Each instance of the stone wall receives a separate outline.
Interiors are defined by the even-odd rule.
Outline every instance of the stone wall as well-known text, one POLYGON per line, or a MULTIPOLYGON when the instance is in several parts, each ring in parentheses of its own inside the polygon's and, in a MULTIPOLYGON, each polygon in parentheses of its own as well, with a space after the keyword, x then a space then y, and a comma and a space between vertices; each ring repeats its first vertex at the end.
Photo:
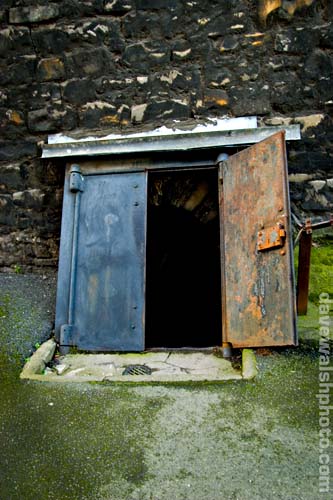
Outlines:
POLYGON ((264 124, 301 123, 303 140, 289 146, 290 183, 293 209, 301 218, 308 214, 316 218, 327 216, 333 201, 333 134, 332 119, 333 97, 333 9, 330 2, 307 0, 302 1, 206 0, 75 0, 52 2, 33 0, 2 0, 0 7, 0 244, 0 266, 53 266, 57 262, 62 196, 63 168, 61 162, 40 161, 40 149, 48 134, 81 130, 119 131, 159 126, 172 120, 197 120, 209 117, 257 115, 264 124))

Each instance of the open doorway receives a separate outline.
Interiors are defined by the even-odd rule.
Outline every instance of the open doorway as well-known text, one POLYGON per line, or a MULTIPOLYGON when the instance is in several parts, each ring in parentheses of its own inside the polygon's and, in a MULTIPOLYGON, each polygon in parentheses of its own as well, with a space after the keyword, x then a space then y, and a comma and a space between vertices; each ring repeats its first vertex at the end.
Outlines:
POLYGON ((147 248, 146 267, 146 319, 145 348, 175 348, 190 347, 201 348, 222 345, 221 319, 220 229, 219 220, 217 168, 200 170, 194 170, 159 172, 150 172, 148 178, 147 248))

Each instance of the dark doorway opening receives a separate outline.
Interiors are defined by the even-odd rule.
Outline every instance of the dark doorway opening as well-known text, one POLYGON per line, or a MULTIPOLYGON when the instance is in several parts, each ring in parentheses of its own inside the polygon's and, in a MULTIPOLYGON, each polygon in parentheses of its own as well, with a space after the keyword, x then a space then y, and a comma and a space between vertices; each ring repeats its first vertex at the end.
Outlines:
POLYGON ((174 172, 153 172, 149 174, 148 181, 147 245, 146 272, 146 321, 145 348, 178 348, 187 347, 204 348, 222 344, 221 318, 220 228, 219 221, 217 168, 201 170, 190 170, 174 172))

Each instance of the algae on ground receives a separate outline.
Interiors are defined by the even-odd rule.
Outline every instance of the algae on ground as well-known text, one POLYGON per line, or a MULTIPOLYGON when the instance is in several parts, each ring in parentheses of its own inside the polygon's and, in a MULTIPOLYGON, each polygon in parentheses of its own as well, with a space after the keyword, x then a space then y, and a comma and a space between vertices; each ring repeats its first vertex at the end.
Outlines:
MULTIPOLYGON (((318 350, 315 345, 302 341, 299 348, 274 350, 269 356, 257 355, 260 373, 253 381, 234 381, 221 384, 135 385, 78 384, 62 385, 19 381, 17 366, 12 372, 15 378, 5 380, 0 377, 1 402, 0 407, 0 438, 2 459, 0 465, 0 497, 12 500, 113 500, 184 499, 207 500, 234 499, 251 500, 265 496, 267 500, 290 498, 309 500, 318 499, 318 403, 316 397, 318 386, 318 350)), ((7 363, 16 352, 20 364, 34 344, 43 340, 44 329, 37 330, 39 319, 39 307, 46 308, 45 301, 38 306, 35 299, 27 300, 29 308, 25 307, 19 292, 10 294, 10 301, 2 303, 2 330, 0 334, 0 364, 7 363), (29 319, 29 311, 36 313, 34 327, 29 319)), ((299 323, 318 340, 318 310, 316 298, 331 283, 323 276, 331 273, 333 262, 330 248, 323 242, 312 251, 313 263, 310 286, 311 296, 315 303, 309 302, 309 315, 299 318, 299 323), (321 270, 321 261, 326 269, 321 270)), ((41 320, 47 323, 45 314, 41 320)))
MULTIPOLYGON (((316 238, 314 235, 311 251, 310 274, 309 301, 315 304, 319 304, 319 297, 321 293, 327 293, 333 297, 333 238, 326 237, 325 240, 322 236, 316 238)), ((298 271, 298 261, 299 247, 297 246, 294 254, 295 268, 296 276, 298 271)))

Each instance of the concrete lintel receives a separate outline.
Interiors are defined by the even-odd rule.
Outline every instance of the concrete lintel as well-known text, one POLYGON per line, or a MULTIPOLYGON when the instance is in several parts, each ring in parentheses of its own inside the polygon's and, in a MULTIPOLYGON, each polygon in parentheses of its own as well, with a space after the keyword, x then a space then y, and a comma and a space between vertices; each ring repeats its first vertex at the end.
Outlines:
POLYGON ((300 139, 300 125, 289 125, 287 126, 265 127, 236 130, 214 130, 207 132, 185 132, 160 135, 152 135, 148 133, 142 135, 138 137, 134 136, 126 136, 114 139, 97 139, 90 141, 73 140, 72 142, 57 143, 44 145, 42 154, 42 158, 106 155, 116 155, 147 152, 182 151, 200 149, 228 147, 232 146, 253 144, 261 141, 281 130, 285 131, 287 141, 300 139))

